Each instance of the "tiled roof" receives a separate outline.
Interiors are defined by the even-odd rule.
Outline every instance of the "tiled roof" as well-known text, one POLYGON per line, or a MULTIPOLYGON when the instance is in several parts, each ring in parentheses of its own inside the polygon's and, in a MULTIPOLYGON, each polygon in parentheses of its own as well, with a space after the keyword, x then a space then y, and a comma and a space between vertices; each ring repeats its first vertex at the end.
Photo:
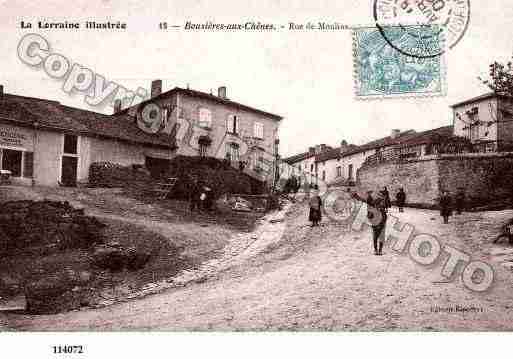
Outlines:
POLYGON ((60 131, 66 131, 96 137, 101 137, 136 143, 169 148, 175 148, 174 140, 171 136, 163 134, 149 134, 139 129, 135 119, 127 115, 121 116, 112 116, 62 105, 58 102, 9 94, 4 94, 0 101, 0 117, 3 121, 31 127, 37 123, 37 127, 60 131))
MULTIPOLYGON (((334 159, 340 159, 342 156, 342 152, 340 147, 338 147, 325 152, 320 154, 316 156, 316 162, 322 162, 334 159)), ((354 150, 358 148, 358 146, 351 144, 350 144, 345 148, 344 153, 354 150)))
POLYGON ((410 130, 399 133, 396 137, 389 136, 372 141, 367 143, 363 145, 357 146, 348 150, 347 150, 342 153, 342 157, 343 157, 379 148, 392 145, 399 144, 415 136, 416 132, 413 130, 410 130))
POLYGON ((490 92, 485 94, 472 98, 459 102, 455 104, 451 105, 452 108, 477 102, 488 99, 497 97, 502 98, 507 98, 511 99, 511 96, 502 95, 498 93, 490 92))
POLYGON ((326 153, 330 152, 334 150, 335 149, 330 146, 325 146, 324 151, 319 154, 308 152, 302 153, 288 157, 283 159, 283 161, 289 164, 291 164, 299 162, 312 157, 315 157, 317 162, 317 158, 322 155, 326 153))
POLYGON ((316 155, 316 162, 322 162, 333 159, 337 159, 341 157, 341 155, 340 148, 335 148, 316 155))
MULTIPOLYGON (((273 119, 279 121, 281 121, 284 117, 268 112, 252 107, 233 101, 229 99, 225 99, 215 95, 195 90, 189 89, 185 89, 176 87, 168 91, 164 92, 159 95, 145 101, 135 106, 138 106, 169 96, 175 93, 180 93, 188 95, 192 97, 196 97, 206 99, 229 106, 248 111, 256 113, 273 119)), ((124 109, 118 113, 122 115, 128 112, 129 108, 124 109)))
POLYGON ((311 157, 313 157, 316 155, 309 152, 304 152, 306 153, 303 153, 291 156, 283 159, 283 161, 289 164, 293 164, 304 160, 311 157))
POLYGON ((442 127, 418 133, 402 142, 400 143, 403 145, 418 145, 432 143, 436 141, 441 138, 453 137, 453 126, 445 126, 442 127))

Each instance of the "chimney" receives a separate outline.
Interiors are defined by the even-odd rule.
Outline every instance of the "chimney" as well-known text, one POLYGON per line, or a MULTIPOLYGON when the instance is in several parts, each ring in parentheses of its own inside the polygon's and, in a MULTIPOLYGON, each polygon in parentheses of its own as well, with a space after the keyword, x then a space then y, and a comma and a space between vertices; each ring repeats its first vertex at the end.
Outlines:
POLYGON ((4 96, 4 86, 2 85, 0 85, 0 100, 2 100, 4 96))
POLYGON ((122 100, 120 99, 116 99, 114 103, 114 114, 115 114, 121 111, 122 104, 122 100))
POLYGON ((321 153, 321 145, 316 145, 315 148, 315 153, 317 154, 321 153))
POLYGON ((226 86, 222 86, 218 88, 218 97, 222 98, 223 99, 227 99, 227 90, 226 86))
POLYGON ((309 154, 313 155, 314 153, 315 155, 315 147, 309 147, 309 154))
POLYGON ((153 80, 151 84, 151 98, 153 98, 161 94, 162 90, 162 80, 153 80))
POLYGON ((401 129, 392 129, 391 134, 391 136, 389 136, 393 139, 396 139, 399 135, 401 131, 399 130, 401 129))
POLYGON ((347 150, 348 146, 348 144, 346 140, 342 140, 340 146, 340 151, 343 152, 347 150))

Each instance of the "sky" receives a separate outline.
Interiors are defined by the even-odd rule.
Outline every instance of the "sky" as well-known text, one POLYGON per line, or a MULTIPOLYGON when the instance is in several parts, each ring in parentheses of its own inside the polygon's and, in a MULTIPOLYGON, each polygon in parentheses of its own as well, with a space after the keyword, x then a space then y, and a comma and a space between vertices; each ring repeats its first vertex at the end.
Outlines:
POLYGON ((286 156, 306 151, 309 146, 322 143, 337 147, 342 140, 358 144, 389 135, 392 129, 413 129, 419 131, 452 124, 450 105, 462 100, 489 92, 477 77, 486 75, 490 63, 495 60, 507 61, 513 52, 513 38, 511 34, 513 8, 507 0, 471 1, 471 14, 469 27, 460 42, 446 54, 447 68, 447 96, 433 98, 386 99, 367 101, 355 100, 353 91, 352 31, 290 31, 286 29, 273 32, 188 32, 182 29, 158 30, 159 22, 182 25, 187 21, 202 23, 207 21, 236 23, 250 21, 280 24, 326 21, 350 25, 373 25, 372 0, 332 0, 310 1, 288 0, 220 0, 156 1, 108 0, 31 2, 23 4, 0 0, 1 66, 0 82, 5 92, 56 100, 67 105, 108 113, 113 111, 107 107, 89 107, 80 93, 70 96, 62 90, 62 82, 51 78, 42 70, 29 67, 18 59, 16 49, 22 37, 31 32, 44 36, 51 45, 52 50, 130 89, 149 88, 152 80, 162 78, 164 91, 177 86, 208 92, 227 85, 227 95, 232 100, 283 116, 280 133, 282 155, 286 156), (129 24, 126 31, 20 29, 20 21, 36 23, 40 21, 58 22, 121 21, 129 24))

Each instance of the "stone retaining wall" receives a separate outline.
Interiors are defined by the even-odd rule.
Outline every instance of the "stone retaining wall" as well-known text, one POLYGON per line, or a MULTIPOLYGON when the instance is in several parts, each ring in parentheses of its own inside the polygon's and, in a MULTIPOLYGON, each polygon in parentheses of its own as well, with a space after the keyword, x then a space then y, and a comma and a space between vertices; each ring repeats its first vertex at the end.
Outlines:
POLYGON ((513 154, 454 155, 448 155, 427 157, 420 160, 412 160, 401 163, 385 163, 370 167, 366 166, 359 169, 357 173, 357 187, 362 191, 381 189, 383 186, 387 186, 393 199, 398 188, 403 187, 407 194, 408 205, 424 207, 436 207, 438 197, 442 189, 448 190, 452 195, 461 187, 465 189, 470 207, 476 207, 483 206, 491 202, 504 200, 513 197, 513 154))

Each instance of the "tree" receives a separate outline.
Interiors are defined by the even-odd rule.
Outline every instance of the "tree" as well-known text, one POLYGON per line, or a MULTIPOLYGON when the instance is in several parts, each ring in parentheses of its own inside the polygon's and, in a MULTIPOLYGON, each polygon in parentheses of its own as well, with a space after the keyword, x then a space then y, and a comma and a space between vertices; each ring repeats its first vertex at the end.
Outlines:
POLYGON ((512 60, 505 64, 496 61, 489 66, 489 77, 486 79, 479 77, 479 81, 480 80, 494 92, 500 95, 513 96, 513 65, 512 60))

